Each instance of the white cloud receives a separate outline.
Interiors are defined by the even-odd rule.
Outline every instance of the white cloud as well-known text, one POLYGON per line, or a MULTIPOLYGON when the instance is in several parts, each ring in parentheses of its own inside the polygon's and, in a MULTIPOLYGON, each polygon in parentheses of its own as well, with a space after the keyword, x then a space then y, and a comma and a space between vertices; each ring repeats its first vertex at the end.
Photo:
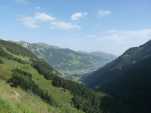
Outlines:
POLYGON ((48 14, 44 12, 37 12, 35 13, 31 16, 26 16, 22 17, 18 20, 20 20, 20 23, 21 21, 23 25, 30 28, 36 28, 40 27, 41 24, 45 23, 52 26, 50 26, 51 29, 54 28, 52 29, 56 28, 64 30, 76 29, 80 29, 80 26, 76 24, 74 24, 71 22, 62 21, 56 19, 58 18, 51 16, 48 14))
POLYGON ((44 12, 36 12, 34 15, 30 16, 26 16, 22 17, 19 19, 23 24, 24 25, 31 28, 35 28, 39 27, 42 23, 46 22, 50 22, 55 20, 55 17, 53 17, 44 12))
POLYGON ((140 30, 112 30, 105 32, 101 32, 96 35, 96 37, 92 38, 94 41, 90 41, 96 45, 94 46, 96 46, 102 50, 100 51, 105 51, 111 53, 119 55, 119 54, 123 53, 123 52, 131 47, 134 47, 142 44, 149 40, 151 40, 151 29, 144 29, 140 30))
POLYGON ((50 21, 54 21, 56 18, 51 16, 46 13, 42 12, 38 12, 34 15, 33 19, 34 17, 38 22, 38 20, 44 22, 50 21))
POLYGON ((18 20, 21 21, 24 26, 31 28, 35 28, 39 27, 39 23, 38 25, 37 21, 35 21, 32 17, 26 16, 28 17, 23 17, 18 20))
POLYGON ((131 30, 114 30, 104 31, 97 33, 92 33, 87 36, 87 34, 83 33, 78 33, 73 35, 72 38, 69 36, 64 36, 62 40, 60 38, 60 40, 53 38, 54 39, 50 41, 50 44, 54 44, 59 46, 61 47, 74 49, 75 50, 86 51, 90 52, 91 51, 101 51, 111 53, 117 55, 121 55, 123 52, 131 47, 139 46, 139 45, 143 44, 149 40, 151 40, 151 28, 149 29, 131 30))
POLYGON ((85 16, 89 15, 88 14, 87 12, 77 12, 71 15, 71 20, 76 21, 77 21, 84 17, 85 16))
POLYGON ((109 10, 99 10, 98 13, 98 15, 102 17, 107 16, 112 14, 113 13, 109 10))
POLYGON ((74 24, 69 22, 60 21, 56 21, 51 23, 54 27, 65 30, 76 29, 80 29, 80 26, 74 24))

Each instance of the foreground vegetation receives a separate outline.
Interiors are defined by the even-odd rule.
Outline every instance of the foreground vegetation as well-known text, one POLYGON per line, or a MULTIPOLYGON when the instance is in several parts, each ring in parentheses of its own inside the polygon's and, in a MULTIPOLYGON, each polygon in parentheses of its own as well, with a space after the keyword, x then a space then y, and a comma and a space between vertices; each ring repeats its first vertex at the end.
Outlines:
POLYGON ((46 63, 44 61, 40 60, 34 56, 31 52, 23 48, 16 44, 9 42, 4 41, 0 41, 0 78, 0 92, 2 92, 0 95, 0 109, 0 113, 103 113, 102 104, 101 100, 104 96, 104 94, 97 93, 81 85, 71 81, 63 79, 58 76, 60 73, 51 67, 46 63))
POLYGON ((111 84, 109 88, 113 87, 118 89, 115 90, 116 95, 109 92, 106 94, 101 92, 102 90, 108 92, 99 87, 98 90, 100 92, 95 92, 89 89, 82 85, 69 80, 66 80, 60 77, 60 73, 45 62, 39 59, 29 51, 22 47, 14 43, 9 42, 5 41, 0 41, 0 102, 0 113, 149 113, 150 109, 150 76, 150 70, 151 58, 148 54, 151 52, 147 50, 147 56, 145 59, 139 62, 132 65, 124 71, 125 73, 126 81, 124 82, 120 80, 115 84, 111 84))

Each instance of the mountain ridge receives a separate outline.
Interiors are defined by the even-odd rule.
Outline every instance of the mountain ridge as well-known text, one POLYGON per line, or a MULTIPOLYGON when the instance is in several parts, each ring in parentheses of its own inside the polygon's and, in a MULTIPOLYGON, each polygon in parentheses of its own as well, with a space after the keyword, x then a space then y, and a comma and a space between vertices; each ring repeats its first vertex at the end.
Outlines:
POLYGON ((33 52, 38 57, 43 59, 55 68, 59 70, 61 72, 65 74, 63 75, 69 75, 65 78, 69 78, 68 79, 73 77, 74 78, 78 77, 78 78, 82 75, 87 74, 85 73, 91 72, 95 70, 99 67, 101 67, 107 63, 111 61, 115 58, 115 56, 110 54, 97 52, 93 53, 83 52, 79 51, 75 51, 67 48, 61 48, 56 46, 52 46, 44 43, 33 43, 23 42, 19 42, 19 43, 33 52))
MULTIPOLYGON (((150 56, 151 56, 151 49, 147 47, 151 47, 151 41, 148 41, 148 42, 142 45, 137 47, 133 47, 124 52, 123 54, 114 60, 103 67, 99 69, 92 73, 94 73, 101 72, 102 74, 105 70, 107 72, 108 69, 113 70, 117 69, 120 73, 120 70, 122 70, 122 68, 125 68, 130 65, 134 64, 139 61, 150 56)), ((93 77, 90 75, 89 75, 89 76, 93 77)))
POLYGON ((151 112, 150 106, 151 104, 151 96, 150 98, 151 91, 150 93, 151 85, 151 41, 150 41, 140 46, 128 49, 126 52, 115 60, 98 70, 89 75, 88 78, 84 78, 84 83, 85 81, 86 85, 90 87, 98 90, 103 91, 108 94, 112 95, 114 99, 113 100, 109 102, 112 106, 110 110, 114 113, 123 113, 123 109, 125 109, 124 113, 147 113, 151 112))
POLYGON ((103 113, 103 108, 101 100, 107 94, 95 92, 87 88, 83 85, 69 80, 66 80, 59 76, 61 73, 56 70, 44 61, 36 57, 32 52, 18 44, 11 42, 0 40, 0 93, 0 113, 43 113, 41 112, 48 113, 103 113))

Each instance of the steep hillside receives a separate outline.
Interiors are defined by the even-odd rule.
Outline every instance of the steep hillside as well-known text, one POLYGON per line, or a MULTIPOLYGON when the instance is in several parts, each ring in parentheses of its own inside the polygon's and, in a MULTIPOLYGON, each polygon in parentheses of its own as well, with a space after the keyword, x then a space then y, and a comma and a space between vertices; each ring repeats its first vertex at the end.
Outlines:
POLYGON ((87 53, 74 51, 69 49, 65 49, 41 43, 34 43, 20 42, 20 44, 32 51, 38 57, 43 59, 55 68, 59 70, 60 72, 64 73, 64 76, 69 79, 77 79, 79 78, 78 74, 79 75, 94 71, 95 70, 102 66, 111 61, 116 57, 114 56, 109 54, 103 53, 99 52, 101 53, 93 52, 95 53, 87 53), (74 76, 71 76, 72 75, 74 76))
POLYGON ((151 112, 150 105, 151 107, 151 91, 150 93, 151 85, 151 41, 150 41, 145 44, 139 47, 132 48, 127 51, 121 56, 117 59, 111 63, 102 68, 88 76, 89 77, 85 79, 86 84, 90 87, 96 88, 99 90, 104 91, 109 94, 113 96, 114 98, 112 102, 110 100, 110 104, 117 103, 112 106, 110 110, 113 112, 113 111, 117 113, 147 113, 151 112), (125 109, 125 111, 122 110, 125 109))
POLYGON ((71 81, 63 79, 57 76, 61 74, 55 70, 46 63, 44 61, 40 60, 34 55, 29 51, 19 45, 11 42, 5 41, 0 40, 0 95, 0 113, 103 113, 103 108, 99 106, 103 106, 103 101, 100 101, 106 96, 103 94, 94 92, 81 85, 71 81))
POLYGON ((142 60, 151 56, 151 41, 150 41, 145 44, 140 46, 141 47, 137 47, 131 48, 128 50, 122 55, 115 60, 96 71, 89 75, 88 77, 84 78, 85 81, 87 85, 89 85, 91 87, 95 88, 100 85, 102 85, 114 80, 115 79, 116 81, 116 78, 120 77, 123 73, 124 71, 123 70, 132 65, 142 60))

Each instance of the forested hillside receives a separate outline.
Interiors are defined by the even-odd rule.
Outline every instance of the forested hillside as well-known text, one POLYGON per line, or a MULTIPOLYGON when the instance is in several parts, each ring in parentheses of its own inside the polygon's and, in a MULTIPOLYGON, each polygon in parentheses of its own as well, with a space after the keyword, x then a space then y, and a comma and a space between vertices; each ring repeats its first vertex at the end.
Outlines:
POLYGON ((97 93, 79 84, 59 77, 59 72, 51 67, 46 63, 44 61, 40 60, 34 55, 29 51, 17 44, 10 42, 1 40, 0 43, 0 99, 0 113, 103 113, 103 107, 102 109, 103 104, 101 100, 106 96, 102 93, 97 93))
POLYGON ((111 101, 111 112, 122 113, 147 113, 151 112, 150 105, 151 107, 151 96, 150 98, 151 92, 150 93, 151 85, 151 41, 150 41, 146 43, 145 44, 138 47, 132 48, 127 51, 121 56, 119 58, 93 73, 85 79, 85 83, 90 87, 96 88, 98 90, 106 92, 106 93, 111 95, 115 98, 111 101))
POLYGON ((78 80, 82 76, 87 73, 91 72, 103 66, 107 63, 108 63, 114 59, 116 57, 113 55, 101 52, 94 52, 90 53, 75 51, 70 49, 55 47, 57 46, 52 46, 42 43, 33 43, 23 42, 19 42, 22 46, 32 51, 37 57, 42 59, 46 61, 48 64, 52 66, 56 69, 63 73, 63 76, 61 76, 67 79, 76 80, 78 80))

